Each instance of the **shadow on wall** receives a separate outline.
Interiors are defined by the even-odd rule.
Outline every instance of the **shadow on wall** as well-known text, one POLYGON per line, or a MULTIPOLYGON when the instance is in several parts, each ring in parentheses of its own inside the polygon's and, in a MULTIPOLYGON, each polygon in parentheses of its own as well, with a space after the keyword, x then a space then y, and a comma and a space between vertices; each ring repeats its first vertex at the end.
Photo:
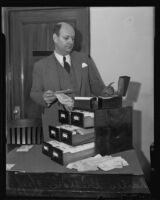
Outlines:
POLYGON ((133 123, 133 147, 135 148, 139 162, 140 162, 142 168, 147 182, 149 183, 150 179, 150 164, 146 158, 144 154, 141 150, 142 146, 141 147, 142 141, 142 114, 140 110, 135 110, 134 108, 134 102, 135 104, 138 100, 139 95, 141 86, 141 83, 137 82, 132 82, 132 80, 129 84, 127 92, 126 97, 123 102, 123 105, 130 106, 132 106, 133 108, 133 119, 132 117, 133 123))

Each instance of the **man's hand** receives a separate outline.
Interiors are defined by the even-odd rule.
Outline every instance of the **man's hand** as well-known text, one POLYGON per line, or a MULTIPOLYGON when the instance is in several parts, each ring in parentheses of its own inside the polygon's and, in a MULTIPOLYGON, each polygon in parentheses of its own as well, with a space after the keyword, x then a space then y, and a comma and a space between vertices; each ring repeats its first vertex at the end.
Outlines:
POLYGON ((49 90, 48 90, 44 92, 43 97, 44 101, 48 104, 46 105, 50 105, 56 98, 56 96, 55 96, 53 91, 49 90))
POLYGON ((106 97, 114 95, 115 92, 113 87, 111 85, 115 82, 110 83, 108 86, 106 86, 103 91, 103 96, 107 96, 106 97))

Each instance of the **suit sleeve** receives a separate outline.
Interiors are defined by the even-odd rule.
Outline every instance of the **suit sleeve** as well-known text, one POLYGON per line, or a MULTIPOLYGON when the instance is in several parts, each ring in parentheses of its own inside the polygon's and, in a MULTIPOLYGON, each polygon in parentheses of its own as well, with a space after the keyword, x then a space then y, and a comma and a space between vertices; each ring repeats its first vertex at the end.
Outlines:
POLYGON ((103 91, 105 87, 105 85, 97 68, 94 62, 91 58, 88 57, 89 75, 89 80, 91 91, 94 95, 98 96, 103 94, 103 91))
POLYGON ((42 96, 43 96, 44 88, 43 86, 42 71, 40 67, 41 67, 40 64, 36 63, 34 66, 32 76, 32 86, 30 94, 30 96, 34 102, 35 101, 38 104, 42 106, 46 106, 45 107, 47 106, 42 96))

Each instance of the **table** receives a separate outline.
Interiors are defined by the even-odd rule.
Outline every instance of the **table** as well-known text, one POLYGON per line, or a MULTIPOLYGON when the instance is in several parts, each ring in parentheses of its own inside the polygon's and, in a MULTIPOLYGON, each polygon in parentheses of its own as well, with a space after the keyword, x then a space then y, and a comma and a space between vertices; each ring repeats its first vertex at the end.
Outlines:
POLYGON ((144 177, 143 172, 138 161, 135 150, 133 149, 122 152, 116 153, 111 156, 122 156, 130 165, 119 169, 115 169, 105 172, 101 170, 95 171, 84 172, 82 173, 78 172, 74 169, 69 169, 51 160, 47 156, 42 154, 42 149, 41 145, 35 145, 27 152, 17 152, 17 148, 14 149, 7 154, 6 159, 6 164, 15 164, 13 168, 6 172, 6 192, 7 196, 14 196, 45 197, 64 198, 68 197, 69 199, 74 198, 91 199, 89 198, 96 199, 100 198, 105 199, 145 199, 150 199, 150 192, 145 181, 144 177))

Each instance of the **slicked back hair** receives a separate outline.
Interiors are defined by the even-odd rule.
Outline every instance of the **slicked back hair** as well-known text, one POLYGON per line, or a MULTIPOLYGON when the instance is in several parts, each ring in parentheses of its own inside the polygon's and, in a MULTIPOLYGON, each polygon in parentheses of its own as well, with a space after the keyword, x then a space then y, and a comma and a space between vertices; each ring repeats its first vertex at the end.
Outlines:
POLYGON ((63 24, 63 23, 66 24, 70 25, 74 30, 74 27, 69 23, 63 22, 60 22, 56 24, 55 25, 53 28, 53 35, 54 33, 58 36, 59 36, 60 30, 63 24))
POLYGON ((59 23, 55 24, 55 26, 53 28, 53 35, 55 33, 58 37, 59 35, 59 34, 62 24, 60 23, 59 23))

